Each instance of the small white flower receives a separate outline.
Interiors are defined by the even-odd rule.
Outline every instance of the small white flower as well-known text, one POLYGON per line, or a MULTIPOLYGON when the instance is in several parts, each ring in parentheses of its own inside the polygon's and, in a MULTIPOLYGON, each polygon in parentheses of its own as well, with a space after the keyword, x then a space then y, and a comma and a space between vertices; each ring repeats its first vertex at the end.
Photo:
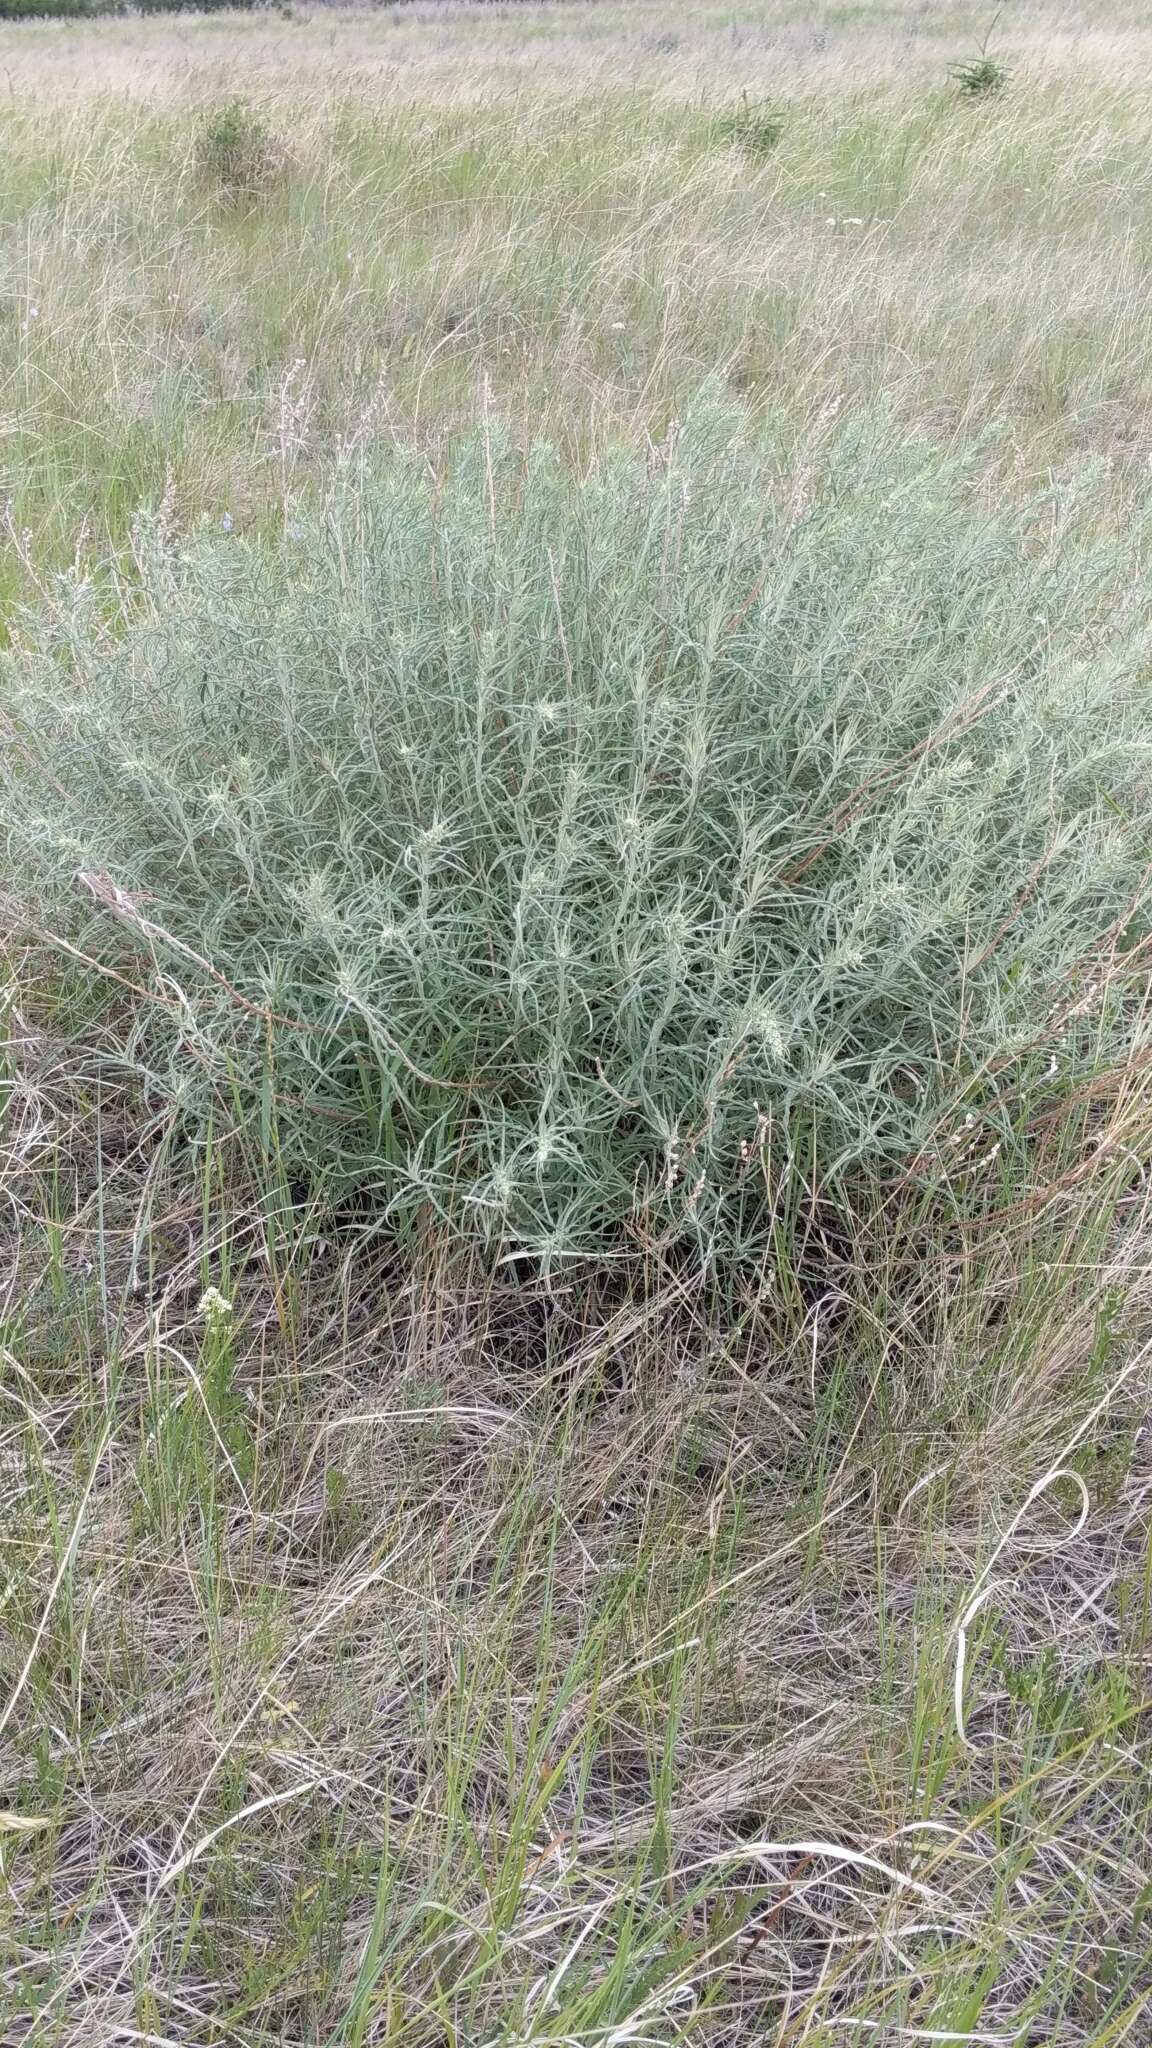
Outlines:
POLYGON ((779 1016, 771 1004, 763 1000, 753 1000, 746 1009, 743 1021, 742 1035, 755 1038, 767 1046, 777 1059, 784 1060, 787 1054, 787 1037, 779 1016))
POLYGON ((220 523, 221 529, 226 533, 230 533, 233 529, 233 516, 227 511, 221 516, 220 523))
POLYGON ((233 1305, 215 1286, 209 1286, 202 1295, 197 1307, 197 1315, 211 1327, 215 1327, 229 1320, 233 1311, 233 1305))
POLYGON ((38 319, 40 317, 39 308, 35 306, 30 306, 28 310, 28 316, 29 321, 38 319))
POLYGON ((435 850, 445 843, 449 836, 449 822, 438 812, 434 812, 428 824, 420 833, 420 841, 430 850, 435 850))

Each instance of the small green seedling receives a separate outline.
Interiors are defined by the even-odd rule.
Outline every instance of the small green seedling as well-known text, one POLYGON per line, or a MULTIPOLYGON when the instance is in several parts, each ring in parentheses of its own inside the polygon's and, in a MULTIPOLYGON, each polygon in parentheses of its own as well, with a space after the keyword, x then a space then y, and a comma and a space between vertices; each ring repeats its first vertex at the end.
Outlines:
POLYGON ((770 155, 780 141, 786 123, 783 110, 766 102, 752 102, 745 90, 737 108, 723 117, 719 124, 719 135, 724 142, 738 145, 749 155, 761 159, 770 155))
POLYGON ((1011 77, 1011 68, 988 54, 988 45, 999 18, 999 9, 983 38, 975 55, 948 66, 949 75, 958 86, 961 94, 968 99, 996 95, 1003 90, 1011 77))

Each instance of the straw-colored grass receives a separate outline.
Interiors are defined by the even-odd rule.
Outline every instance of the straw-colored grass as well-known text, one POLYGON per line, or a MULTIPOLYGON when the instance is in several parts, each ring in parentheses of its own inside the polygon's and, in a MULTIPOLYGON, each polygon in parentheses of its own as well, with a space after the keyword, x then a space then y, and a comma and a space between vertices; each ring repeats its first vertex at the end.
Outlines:
POLYGON ((1067 62, 1005 25, 1015 84, 992 105, 967 104, 947 78, 946 61, 972 39, 968 20, 915 16, 912 32, 864 9, 824 25, 768 7, 738 21, 696 13, 655 32, 651 9, 411 8, 270 24, 267 17, 9 29, 3 162, 5 372, 0 390, 5 490, 15 530, 6 575, 18 583, 24 530, 39 564, 122 543, 136 506, 170 491, 179 525, 227 516, 243 529, 274 514, 288 469, 315 475, 348 434, 413 437, 433 449, 490 403, 517 430, 541 431, 580 460, 618 435, 660 438, 710 376, 748 408, 802 426, 827 405, 882 395, 914 428, 950 445, 1000 418, 1011 428, 1000 460, 1036 482, 1062 464, 1095 456, 1122 477, 1151 452, 1147 350, 1148 53, 1136 29, 1065 29, 1067 62), (204 179, 201 129, 238 93, 252 101, 279 170, 263 195, 222 193, 204 179), (732 138, 743 95, 780 115, 779 144, 762 154, 732 138))

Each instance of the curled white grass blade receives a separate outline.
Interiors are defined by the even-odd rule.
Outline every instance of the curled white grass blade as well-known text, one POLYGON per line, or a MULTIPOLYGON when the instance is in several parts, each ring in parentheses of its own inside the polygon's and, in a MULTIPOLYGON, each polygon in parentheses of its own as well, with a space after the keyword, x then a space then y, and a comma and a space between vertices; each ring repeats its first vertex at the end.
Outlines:
POLYGON ((995 1593, 1004 1590, 1006 1582, 992 1580, 969 1604, 957 1625, 953 1680, 954 1714, 957 1731, 962 1742, 970 1749, 976 1748, 967 1735, 964 1708, 964 1696, 967 1659, 968 1631, 978 1612, 995 1593))
MULTIPOLYGON (((936 1896, 931 1889, 890 1863, 866 1851, 855 1850, 841 1843, 820 1839, 787 1841, 752 1840, 686 1866, 688 1872, 701 1871, 736 1861, 768 1861, 782 1856, 821 1859, 882 1875, 902 1890, 911 1891, 931 1903, 936 1896)), ((793 1887, 797 1890, 821 1879, 827 1873, 819 1873, 793 1887)))
POLYGON ((886 2023, 865 2018, 841 2017, 837 2023, 843 2027, 874 2032, 884 2031, 891 2039, 953 2044, 971 2044, 971 2048, 1012 2048, 1027 2037, 1028 2028, 1024 2027, 1010 2034, 923 2028, 900 2026, 890 2030, 886 2023))
POLYGON ((277 1793, 269 1794, 244 1806, 200 1838, 158 1877, 152 1893, 153 1900, 205 1854, 218 1839, 235 1827, 265 1810, 308 1796, 324 1787, 327 1781, 324 1777, 304 1781, 277 1793))
POLYGON ((970 1751, 975 1747, 965 1731, 964 1690, 968 1631, 977 1613, 997 1587, 990 1582, 996 1565, 1031 1507, 1057 1480, 1068 1479, 1080 1494, 1080 1513, 1073 1527, 1056 1541, 1048 1555, 1054 1555, 1078 1538, 1086 1525, 1092 1507, 1085 1480, 1066 1462, 1095 1424, 1107 1412, 1124 1384, 1148 1363, 1152 1346, 1144 1346, 1115 1379, 1064 1445, 1051 1467, 1036 1481, 998 1541, 977 1580, 972 1595, 957 1624, 953 1683, 955 1723, 960 1740, 970 1751))
POLYGON ((532 2012, 538 2005, 542 2011, 554 2010, 562 1981, 584 1945, 613 1899, 610 1893, 594 1907, 564 1954, 548 1977, 537 1980, 525 2002, 525 2009, 532 2012))
POLYGON ((920 1477, 905 1494, 899 1505, 895 1520, 895 1526, 897 1530, 901 1527, 904 1515, 914 1499, 937 1479, 945 1475, 950 1468, 945 1464, 939 1464, 931 1468, 920 1477))

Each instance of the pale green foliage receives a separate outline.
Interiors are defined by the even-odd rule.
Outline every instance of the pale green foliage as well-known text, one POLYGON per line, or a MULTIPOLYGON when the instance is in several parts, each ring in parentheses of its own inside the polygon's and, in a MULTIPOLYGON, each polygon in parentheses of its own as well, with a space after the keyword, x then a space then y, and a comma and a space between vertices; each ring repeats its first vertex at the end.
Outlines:
POLYGON ((443 486, 408 458, 375 477, 346 476, 322 519, 272 553, 213 536, 180 554, 155 544, 128 630, 102 640, 65 608, 38 657, 10 664, 23 746, 4 800, 14 858, 44 899, 46 923, 128 977, 140 934, 71 888, 77 867, 152 894, 148 917, 212 964, 247 1001, 295 1021, 271 1030, 179 951, 158 944, 169 1005, 116 1003, 108 1027, 153 1085, 203 1123, 212 1093, 237 1096, 295 1168, 343 1190, 368 1182, 396 1221, 429 1202, 471 1237, 544 1255, 616 1248, 628 1230, 728 1254, 765 1251, 776 1206, 801 1184, 829 1199, 930 1158, 949 1116, 977 1112, 1001 1144, 1043 1100, 1045 1072, 1120 1057, 1128 1040, 1123 1003, 1096 982, 1090 953, 1136 888, 1143 864, 1144 699, 1124 618, 1101 624, 1123 564, 1102 547, 1067 546, 1077 498, 992 517, 933 451, 854 424, 799 478, 776 475, 770 448, 729 442, 725 418, 706 412, 647 467, 622 454, 576 485, 551 455, 473 442, 443 486))

